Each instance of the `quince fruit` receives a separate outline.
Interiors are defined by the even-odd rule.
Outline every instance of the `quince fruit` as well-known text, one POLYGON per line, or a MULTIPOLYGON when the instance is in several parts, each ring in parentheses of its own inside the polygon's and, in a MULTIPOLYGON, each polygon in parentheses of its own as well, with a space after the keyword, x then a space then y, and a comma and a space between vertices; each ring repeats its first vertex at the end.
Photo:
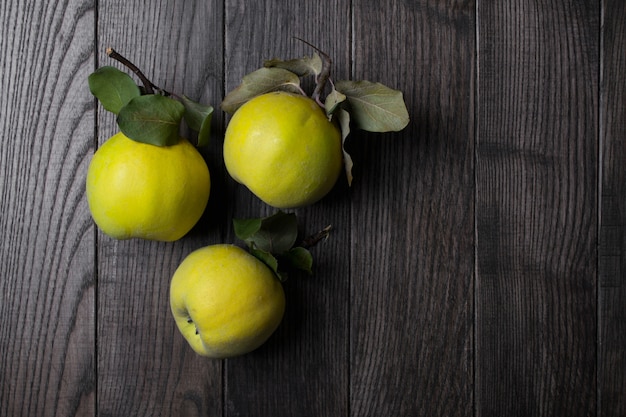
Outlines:
POLYGON ((332 189, 340 174, 343 165, 342 142, 340 131, 336 124, 330 121, 322 108, 313 100, 305 96, 281 91, 276 91, 254 97, 241 106, 234 114, 226 130, 223 150, 225 166, 232 178, 246 186, 249 190, 266 203, 277 208, 294 208, 310 205, 321 199, 332 189))
POLYGON ((181 138, 176 144, 169 146, 157 146, 132 140, 120 132, 109 139, 96 151, 88 169, 86 184, 87 198, 92 216, 98 227, 106 234, 117 239, 139 238, 163 241, 175 241, 187 234, 198 221, 206 208, 210 192, 210 175, 206 163, 195 147, 185 139, 181 138))
POLYGON ((285 308, 285 297, 282 286, 275 274, 261 261, 240 247, 227 244, 218 244, 198 249, 187 256, 174 273, 170 286, 170 305, 177 327, 194 351, 200 355, 212 358, 226 358, 245 354, 257 348, 267 340, 281 322, 285 308))

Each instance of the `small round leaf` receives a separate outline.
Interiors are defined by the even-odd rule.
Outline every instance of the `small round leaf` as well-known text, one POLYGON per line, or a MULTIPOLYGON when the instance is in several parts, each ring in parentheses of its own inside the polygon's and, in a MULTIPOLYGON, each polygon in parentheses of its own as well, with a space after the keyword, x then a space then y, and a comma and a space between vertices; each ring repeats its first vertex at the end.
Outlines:
POLYGON ((245 241, 247 245, 276 255, 280 255, 286 252, 293 247, 297 238, 298 228, 296 215, 292 213, 289 214, 279 211, 275 214, 267 217, 255 219, 237 219, 233 220, 233 224, 235 233, 238 238, 245 241))
POLYGON ((306 248, 300 247, 294 247, 285 253, 284 257, 288 262, 291 267, 307 272, 308 274, 312 274, 313 258, 310 252, 306 248))
POLYGON ((209 144, 210 136, 210 130, 212 115, 214 110, 212 106, 206 106, 196 102, 183 95, 182 98, 182 102, 185 107, 184 117, 187 124, 190 128, 198 133, 198 146, 206 146, 209 144))
POLYGON ((105 109, 117 115, 123 107, 132 99, 141 95, 139 88, 129 75, 111 66, 105 66, 98 69, 88 77, 88 82, 91 93, 97 98, 105 109))
POLYGON ((345 95, 339 92, 334 88, 333 88, 326 98, 324 103, 326 112, 329 116, 333 114, 337 109, 339 105, 347 99, 345 95))

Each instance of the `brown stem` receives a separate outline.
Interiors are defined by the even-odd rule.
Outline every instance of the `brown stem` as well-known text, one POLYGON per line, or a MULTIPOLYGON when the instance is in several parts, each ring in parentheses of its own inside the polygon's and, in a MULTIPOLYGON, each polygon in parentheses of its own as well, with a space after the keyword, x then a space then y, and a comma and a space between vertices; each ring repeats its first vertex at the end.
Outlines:
POLYGON ((131 70, 139 77, 143 84, 145 89, 146 94, 154 94, 154 88, 157 88, 142 72, 138 67, 126 58, 109 46, 106 50, 107 55, 121 63, 131 70))
POLYGON ((321 95, 328 80, 330 76, 332 61, 329 55, 324 52, 314 45, 300 38, 296 37, 294 38, 308 45, 317 51, 322 57, 322 67, 321 71, 316 80, 316 87, 312 94, 311 98, 313 99, 321 105, 321 95))
POLYGON ((303 239, 299 246, 303 247, 307 249, 311 248, 318 244, 319 242, 328 238, 333 226, 329 225, 324 228, 316 233, 307 237, 303 239))

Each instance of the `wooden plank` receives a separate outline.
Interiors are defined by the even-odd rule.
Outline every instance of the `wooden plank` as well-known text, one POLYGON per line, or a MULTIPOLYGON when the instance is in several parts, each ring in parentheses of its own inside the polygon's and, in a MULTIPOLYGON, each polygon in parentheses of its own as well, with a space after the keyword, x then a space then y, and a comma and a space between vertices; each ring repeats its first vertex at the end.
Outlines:
MULTIPOLYGON (((266 344, 251 354, 226 361, 226 416, 346 416, 348 404, 348 326, 349 266, 350 246, 349 242, 350 206, 345 180, 341 180, 330 195, 313 206, 292 211, 297 213, 303 233, 312 233, 331 223, 335 227, 330 239, 312 250, 316 263, 314 277, 293 276, 284 285, 287 301, 287 310, 281 326, 266 344)), ((251 3, 226 2, 225 75, 226 93, 236 87, 244 75, 262 66, 264 59, 277 58, 290 59, 312 54, 314 50, 292 37, 303 38, 325 51, 334 58, 333 73, 335 79, 345 79, 349 71, 349 1, 290 2, 289 7, 277 0, 268 0, 251 3)), ((246 189, 230 180, 229 207, 233 217, 244 218, 268 215, 276 211, 256 198, 246 189)), ((226 238, 227 242, 238 243, 231 232, 226 238)))
POLYGON ((11 2, 0 7, 0 49, 0 87, 3 92, 0 102, 0 126, 2 130, 0 151, 0 306, 0 416, 18 416, 93 415, 95 406, 94 273, 94 234, 84 195, 84 180, 88 159, 93 143, 93 102, 82 81, 93 67, 93 2, 77 0, 54 4, 45 1, 11 2))
POLYGON ((626 68, 626 58, 623 53, 626 48, 626 4, 621 1, 608 0, 603 2, 601 127, 602 185, 599 260, 600 313, 598 378, 599 384, 599 416, 609 416, 626 415, 626 359, 623 354, 626 350, 626 249, 624 240, 626 233, 626 172, 624 168, 626 160, 626 81, 623 74, 626 68))
POLYGON ((596 1, 479 2, 478 71, 477 197, 476 201, 478 274, 477 279, 476 411, 478 416, 590 416, 596 413, 596 322, 598 121, 599 7, 596 1))
MULTIPOLYGON (((177 242, 163 243, 134 240, 119 242, 99 233, 97 258, 98 264, 98 385, 97 408, 98 416, 193 416, 212 416, 222 414, 222 365, 218 362, 211 362, 193 353, 177 330, 169 308, 169 281, 177 266, 188 253, 202 246, 220 240, 223 209, 218 209, 220 165, 215 165, 218 142, 214 139, 207 155, 213 183, 210 206, 205 217, 191 233, 177 242)), ((149 3, 101 1, 99 5, 99 23, 98 53, 100 65, 119 65, 104 55, 105 48, 111 46, 137 64, 155 84, 172 92, 187 95, 193 99, 215 106, 221 98, 222 84, 222 6, 216 2, 195 1, 175 2, 162 1, 149 3)), ((101 109, 98 119, 98 134, 100 144, 117 130, 113 117, 101 109)), ((219 116, 216 120, 216 132, 220 124, 219 116)))
POLYGON ((473 331, 474 163, 474 104, 475 2, 379 1, 354 1, 354 78, 381 82, 404 92, 411 119, 410 125, 400 134, 369 135, 357 131, 349 144, 356 165, 352 213, 351 301, 351 387, 350 412, 351 416, 472 416, 473 351, 472 340, 473 331))

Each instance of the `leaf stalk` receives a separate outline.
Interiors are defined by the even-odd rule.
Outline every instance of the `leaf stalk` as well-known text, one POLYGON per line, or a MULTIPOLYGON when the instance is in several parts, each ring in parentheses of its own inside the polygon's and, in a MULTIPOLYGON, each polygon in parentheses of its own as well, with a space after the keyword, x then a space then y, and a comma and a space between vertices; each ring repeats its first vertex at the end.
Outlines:
POLYGON ((303 39, 296 37, 294 38, 306 44, 317 51, 321 55, 322 59, 322 68, 319 74, 316 78, 316 86, 311 96, 321 107, 324 107, 321 96, 324 90, 326 84, 330 77, 332 62, 332 60, 329 55, 314 45, 303 39))
POLYGON ((125 57, 109 46, 106 50, 107 55, 113 59, 121 63, 135 73, 141 80, 147 94, 154 94, 154 88, 156 87, 143 73, 137 66, 125 57))
POLYGON ((303 239, 299 246, 300 246, 306 249, 309 249, 315 246, 320 242, 329 238, 330 232, 332 229, 332 225, 329 225, 317 232, 303 239))

